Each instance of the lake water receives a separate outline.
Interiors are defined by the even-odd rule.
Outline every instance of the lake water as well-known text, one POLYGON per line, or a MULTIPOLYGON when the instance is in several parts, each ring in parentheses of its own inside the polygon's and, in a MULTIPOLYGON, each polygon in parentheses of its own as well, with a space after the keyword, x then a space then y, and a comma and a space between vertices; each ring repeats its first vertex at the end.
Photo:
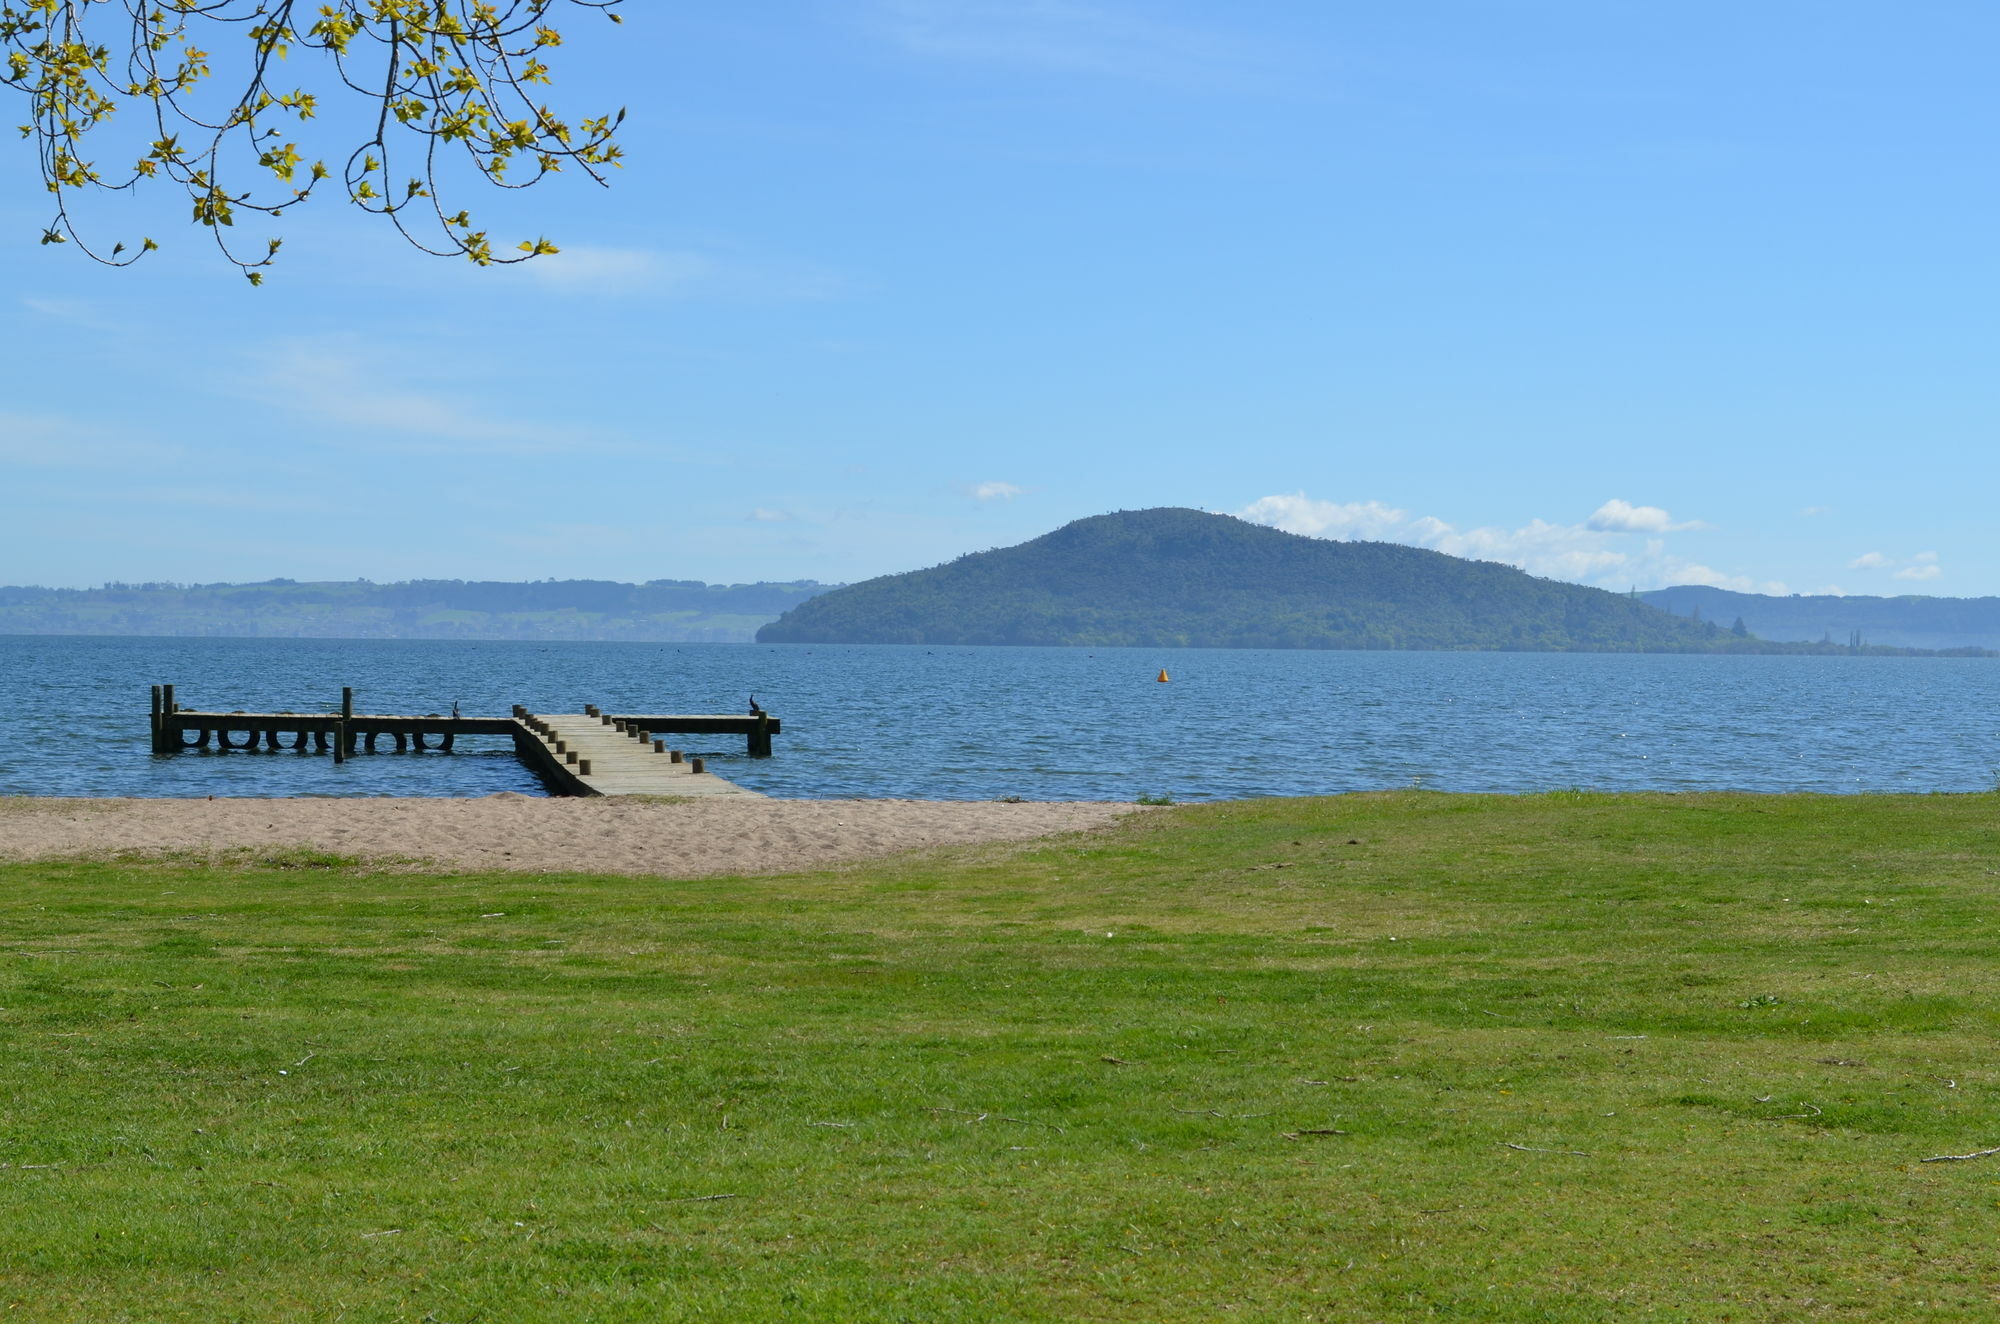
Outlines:
POLYGON ((2000 660, 1439 653, 29 637, 0 637, 0 793, 96 796, 453 795, 543 791, 502 739, 462 739, 455 753, 359 755, 345 764, 297 753, 149 753, 148 686, 171 681, 186 708, 328 711, 351 684, 362 712, 505 714, 514 702, 541 710, 743 712, 752 693, 785 724, 772 760, 747 760, 739 737, 683 737, 723 775, 774 796, 1087 799, 1168 795, 1178 800, 1325 793, 1416 784, 1446 790, 1522 792, 1556 788, 1946 791, 1990 789, 2000 777, 2000 660))

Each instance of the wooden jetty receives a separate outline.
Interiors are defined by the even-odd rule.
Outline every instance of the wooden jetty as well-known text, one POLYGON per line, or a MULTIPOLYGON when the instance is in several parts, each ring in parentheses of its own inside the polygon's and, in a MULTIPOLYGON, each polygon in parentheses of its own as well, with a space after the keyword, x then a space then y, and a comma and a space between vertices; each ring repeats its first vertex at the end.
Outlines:
POLYGON ((362 753, 452 751, 459 736, 503 736, 512 740, 516 754, 558 795, 760 796, 707 771, 703 759, 668 746, 667 734, 743 734, 750 757, 769 757, 782 723, 769 713, 612 715, 591 704, 580 713, 542 715, 517 704, 507 718, 431 714, 392 715, 355 712, 352 688, 343 689, 340 710, 321 713, 192 711, 177 704, 173 685, 152 686, 151 736, 153 752, 286 750, 330 755, 336 764, 362 753))

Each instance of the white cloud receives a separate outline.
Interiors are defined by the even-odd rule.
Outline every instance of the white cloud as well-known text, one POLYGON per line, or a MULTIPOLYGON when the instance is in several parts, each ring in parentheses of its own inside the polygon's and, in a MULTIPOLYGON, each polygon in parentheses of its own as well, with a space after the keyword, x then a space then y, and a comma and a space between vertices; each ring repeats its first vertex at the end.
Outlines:
POLYGON ((1709 586, 1736 592, 1782 596, 1790 593, 1789 585, 1781 581, 1756 581, 1749 576, 1728 574, 1699 563, 1671 562, 1673 583, 1709 586))
MULTIPOLYGON (((553 295, 664 299, 696 299, 761 303, 817 301, 840 297, 848 288, 848 282, 833 272, 812 266, 759 257, 676 250, 566 244, 557 253, 500 268, 501 278, 530 281, 553 295)), ((494 269, 475 273, 481 281, 494 277, 494 269)))
POLYGON ((21 300, 22 305, 35 313, 87 329, 102 332, 123 332, 132 329, 114 318, 107 316, 93 303, 82 299, 23 296, 21 300))
POLYGON ((1895 567, 1893 578, 1907 581, 1925 581, 1939 578, 1943 574, 1936 551, 1920 552, 1900 562, 1877 551, 1872 551, 1850 561, 1849 568, 1871 570, 1895 567))
POLYGON ((1301 492, 1261 497, 1236 512, 1240 518, 1308 536, 1389 541, 1430 548, 1447 554, 1508 564, 1537 575, 1617 589, 1699 583, 1749 592, 1786 593, 1785 584, 1727 574, 1669 553, 1666 538, 1649 538, 1635 545, 1631 532, 1666 532, 1705 527, 1696 522, 1674 523, 1666 512, 1613 500, 1582 524, 1556 524, 1539 518, 1519 527, 1485 526, 1461 528, 1434 516, 1409 517, 1407 511, 1376 500, 1343 503, 1313 499, 1301 492))
POLYGON ((1632 504, 1615 497, 1602 505, 1587 519, 1586 526, 1596 532, 1661 533, 1704 528, 1700 521, 1674 522, 1668 511, 1658 507, 1632 504))
POLYGON ((536 258, 520 265, 521 269, 544 285, 558 290, 596 293, 677 292, 713 276, 718 266, 713 260, 698 254, 576 245, 568 245, 553 255, 536 258))
POLYGON ((783 511, 769 508, 759 507, 752 510, 747 518, 754 522, 766 522, 771 523, 786 522, 792 519, 791 515, 783 511))
POLYGON ((1417 522, 1418 543, 1452 555, 1513 565, 1537 575, 1570 580, 1602 579, 1613 570, 1621 574, 1632 565, 1632 557, 1609 546, 1590 529, 1572 525, 1556 525, 1537 519, 1515 530, 1492 526, 1461 530, 1431 517, 1417 522))
POLYGON ((1801 518, 1812 518, 1831 513, 1831 507, 1820 505, 1804 507, 1798 513, 1801 518))
POLYGON ((985 481, 973 485, 970 490, 970 495, 977 501, 1010 500, 1024 494, 1026 490, 1009 482, 999 481, 985 481))
POLYGON ((1386 534, 1405 520, 1406 512, 1376 501, 1341 503, 1313 500, 1302 491, 1294 494, 1266 496, 1255 501, 1238 513, 1244 519, 1306 536, 1373 539, 1386 534))
POLYGON ((402 360, 378 350, 364 349, 347 337, 286 339, 250 355, 255 369, 237 388, 242 395, 299 412, 313 422, 355 429, 358 442, 379 444, 385 439, 398 448, 432 450, 475 449, 482 453, 535 454, 622 448, 593 430, 573 424, 499 415, 482 405, 471 388, 464 395, 401 382, 402 360))

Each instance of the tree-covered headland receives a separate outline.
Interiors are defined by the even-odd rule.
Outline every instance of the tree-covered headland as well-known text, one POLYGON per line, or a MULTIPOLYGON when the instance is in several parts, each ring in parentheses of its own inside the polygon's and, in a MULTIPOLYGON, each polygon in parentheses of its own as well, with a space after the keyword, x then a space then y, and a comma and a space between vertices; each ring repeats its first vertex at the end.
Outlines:
POLYGON ((1398 544, 1306 538, 1228 516, 1181 508, 1158 508, 1085 518, 1015 547, 969 554, 937 567, 864 581, 803 602, 757 633, 760 642, 1464 650, 1716 652, 1846 652, 1846 647, 1764 641, 1719 624, 1679 618, 1628 595, 1530 575, 1515 568, 1398 544))

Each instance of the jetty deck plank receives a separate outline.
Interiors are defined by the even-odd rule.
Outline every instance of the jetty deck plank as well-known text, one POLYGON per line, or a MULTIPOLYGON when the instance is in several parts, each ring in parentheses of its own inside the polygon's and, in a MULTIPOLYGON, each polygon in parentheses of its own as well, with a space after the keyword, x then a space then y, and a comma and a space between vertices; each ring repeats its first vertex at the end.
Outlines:
POLYGON ((624 734, 595 715, 579 714, 534 714, 554 732, 551 740, 543 741, 533 734, 564 774, 578 784, 577 793, 592 795, 650 795, 684 797, 766 797, 710 772, 694 773, 689 763, 673 763, 667 754, 654 752, 653 744, 624 734), (592 766, 587 776, 551 752, 556 739, 592 766))

